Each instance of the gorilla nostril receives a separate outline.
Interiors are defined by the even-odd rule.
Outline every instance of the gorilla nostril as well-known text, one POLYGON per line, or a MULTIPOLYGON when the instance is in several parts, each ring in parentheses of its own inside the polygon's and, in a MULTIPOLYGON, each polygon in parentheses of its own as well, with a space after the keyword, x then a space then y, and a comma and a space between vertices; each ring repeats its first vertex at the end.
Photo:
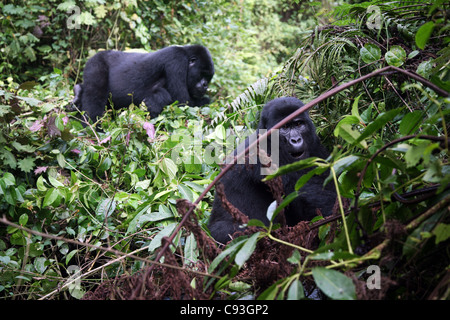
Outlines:
POLYGON ((302 143, 303 142, 301 137, 297 137, 299 138, 291 138, 290 141, 292 145, 301 145, 302 143))

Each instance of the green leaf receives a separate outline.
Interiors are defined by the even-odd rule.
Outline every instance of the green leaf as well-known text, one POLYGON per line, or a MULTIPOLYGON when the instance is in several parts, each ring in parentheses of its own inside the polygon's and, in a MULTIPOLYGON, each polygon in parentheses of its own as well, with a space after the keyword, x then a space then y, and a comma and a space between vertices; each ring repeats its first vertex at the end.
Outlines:
POLYGON ((19 218, 19 223, 21 226, 25 226, 27 224, 28 220, 28 215, 24 213, 25 214, 22 214, 19 218))
POLYGON ((361 59, 366 63, 371 63, 377 61, 381 59, 381 50, 378 46, 369 43, 364 45, 360 50, 361 59))
POLYGON ((298 300, 303 299, 305 298, 303 286, 301 282, 297 279, 295 279, 290 286, 287 295, 287 300, 298 300))
POLYGON ((71 251, 70 251, 68 255, 66 257, 66 265, 68 265, 70 261, 75 254, 76 253, 78 252, 78 249, 76 249, 71 251))
POLYGON ((449 224, 439 223, 434 229, 432 233, 436 236, 435 243, 435 244, 439 244, 439 243, 447 240, 450 236, 450 226, 449 224))
POLYGON ((418 128, 423 117, 422 112, 418 110, 414 111, 406 114, 402 120, 399 127, 399 132, 403 135, 408 135, 414 133, 418 128))
POLYGON ((316 267, 312 269, 313 278, 315 282, 321 291, 329 297, 333 299, 340 300, 352 300, 356 299, 356 294, 355 287, 352 280, 343 274, 335 270, 323 268, 324 267, 316 267))
POLYGON ((50 206, 57 201, 60 196, 60 195, 57 190, 58 189, 52 188, 46 192, 42 206, 43 208, 46 207, 50 206))
POLYGON ((247 240, 248 239, 244 238, 240 237, 241 238, 234 239, 231 243, 227 245, 226 249, 221 252, 213 261, 210 265, 208 269, 208 272, 213 272, 215 268, 219 265, 222 260, 229 255, 231 255, 237 251, 247 240))
POLYGON ((194 263, 197 261, 198 255, 199 253, 197 247, 197 243, 195 237, 193 233, 191 233, 186 239, 185 243, 184 252, 185 263, 187 264, 194 263))
POLYGON ((42 257, 38 257, 37 259, 36 257, 33 264, 35 268, 38 273, 43 274, 47 267, 50 263, 49 262, 46 258, 42 257))
POLYGON ((23 172, 27 173, 32 171, 35 165, 35 159, 31 157, 28 157, 17 161, 18 166, 23 172))
POLYGON ((96 211, 96 215, 104 217, 109 217, 114 211, 116 207, 116 203, 114 199, 110 198, 105 198, 107 199, 103 199, 98 205, 96 211))
POLYGON ((404 49, 402 47, 398 46, 392 46, 390 50, 385 54, 385 58, 387 63, 392 66, 399 67, 405 62, 406 58, 406 53, 404 49))
POLYGON ((415 42, 418 48, 422 49, 422 51, 425 47, 433 31, 435 25, 433 21, 429 21, 421 26, 416 33, 415 38, 415 42))
POLYGON ((195 201, 193 192, 192 191, 190 188, 182 184, 179 184, 177 187, 180 193, 181 197, 190 201, 190 202, 194 202, 195 201))
MULTIPOLYGON (((341 124, 342 120, 338 125, 335 130, 335 135, 337 132, 338 136, 339 136, 349 143, 352 144, 360 138, 361 134, 356 130, 354 130, 351 124, 346 123, 342 123, 341 124)), ((360 148, 367 149, 367 144, 366 142, 361 140, 357 144, 360 148)))
POLYGON ((430 141, 422 141, 422 142, 409 148, 407 152, 405 154, 405 158, 408 169, 416 165, 424 156, 425 149, 427 148, 430 143, 428 142, 430 141))
POLYGON ((420 63, 416 70, 416 73, 427 79, 430 79, 432 73, 433 65, 433 60, 428 60, 420 63))
POLYGON ((148 250, 150 252, 151 252, 160 247, 162 242, 162 238, 170 236, 175 229, 177 225, 177 223, 172 223, 168 225, 157 234, 152 240, 149 245, 148 250))
POLYGON ((170 179, 171 180, 175 178, 177 171, 177 167, 173 160, 169 158, 164 158, 161 163, 160 166, 160 168, 170 179))
POLYGON ((42 175, 37 179, 36 185, 38 190, 43 192, 47 191, 47 186, 46 188, 44 182, 46 182, 45 177, 44 179, 42 175))
POLYGON ((390 121, 396 117, 403 109, 404 108, 397 108, 381 114, 377 117, 375 121, 374 121, 368 125, 360 136, 355 140, 354 144, 358 143, 371 135, 376 131, 380 129, 386 125, 386 123, 390 121))
POLYGON ((256 245, 260 232, 256 232, 258 233, 253 234, 244 244, 241 249, 240 249, 236 255, 235 260, 236 264, 240 267, 242 267, 245 262, 246 262, 253 252, 256 247, 256 245))
POLYGON ((279 176, 286 174, 293 171, 296 171, 308 168, 316 165, 316 160, 320 161, 324 161, 322 159, 314 157, 309 158, 301 160, 297 162, 280 167, 276 172, 270 175, 267 175, 263 180, 263 181, 267 181, 279 176))
POLYGON ((49 182, 53 185, 53 187, 57 188, 60 187, 64 187, 64 184, 63 184, 55 178, 53 176, 49 175, 48 178, 49 178, 49 182))
POLYGON ((14 186, 16 183, 14 175, 8 172, 6 172, 3 177, 2 179, 7 187, 8 186, 14 186))
POLYGON ((274 300, 278 291, 278 282, 276 282, 264 291, 257 299, 260 300, 274 300))

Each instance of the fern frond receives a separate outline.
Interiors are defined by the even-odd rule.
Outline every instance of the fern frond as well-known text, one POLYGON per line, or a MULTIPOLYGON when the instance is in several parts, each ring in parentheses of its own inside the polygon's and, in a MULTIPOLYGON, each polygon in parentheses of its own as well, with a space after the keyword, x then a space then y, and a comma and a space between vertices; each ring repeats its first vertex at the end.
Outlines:
POLYGON ((248 87, 244 92, 239 95, 230 103, 226 105, 223 111, 218 113, 212 121, 211 124, 213 127, 226 119, 234 119, 238 116, 242 117, 242 115, 250 109, 264 104, 267 100, 267 96, 270 89, 270 78, 262 78, 257 81, 248 87))

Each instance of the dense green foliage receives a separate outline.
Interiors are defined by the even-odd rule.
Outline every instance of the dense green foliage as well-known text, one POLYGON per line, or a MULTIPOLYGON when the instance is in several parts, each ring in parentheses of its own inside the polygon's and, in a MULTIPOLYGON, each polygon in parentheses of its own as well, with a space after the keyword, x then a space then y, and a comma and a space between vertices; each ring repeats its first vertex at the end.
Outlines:
MULTIPOLYGON (((341 5, 326 13, 327 4, 268 0, 240 1, 56 1, 9 1, 0 5, 0 73, 0 298, 15 299, 127 298, 141 295, 145 298, 221 298, 296 299, 326 297, 333 299, 447 299, 449 294, 448 284, 450 221, 448 125, 450 80, 448 4, 443 1, 418 1, 413 6, 394 2, 367 2, 341 5), (183 215, 180 199, 195 202, 220 171, 218 163, 230 150, 225 137, 255 127, 262 104, 277 96, 294 95, 307 103, 334 88, 388 66, 397 67, 406 72, 384 72, 329 96, 310 111, 322 141, 332 153, 327 160, 307 159, 281 169, 270 178, 287 171, 311 167, 311 174, 331 171, 327 183, 335 183, 342 198, 337 205, 336 216, 329 219, 317 218, 294 228, 264 227, 257 221, 249 221, 256 232, 242 235, 221 249, 208 237, 207 225, 215 189, 205 193, 188 223, 181 227, 163 261, 182 270, 159 266, 149 279, 155 291, 137 293, 127 289, 152 262, 165 242, 179 224, 183 215), (80 79, 86 59, 98 50, 141 48, 153 51, 166 45, 200 43, 210 48, 217 70, 210 89, 215 101, 203 109, 171 105, 155 120, 138 105, 123 111, 108 111, 100 121, 101 132, 81 126, 77 113, 66 111, 73 84, 80 79), (379 288, 370 286, 373 265, 380 269, 379 288), (108 279, 117 279, 112 290, 108 279)), ((299 190, 310 175, 297 182, 299 190)))

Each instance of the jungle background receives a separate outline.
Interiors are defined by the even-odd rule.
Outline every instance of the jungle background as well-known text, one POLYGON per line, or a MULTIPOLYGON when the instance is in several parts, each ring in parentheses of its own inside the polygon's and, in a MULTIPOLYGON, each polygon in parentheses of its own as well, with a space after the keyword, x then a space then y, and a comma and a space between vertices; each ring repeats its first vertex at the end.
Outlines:
MULTIPOLYGON (((37 0, 1 2, 0 7, 0 298, 5 299, 416 299, 449 299, 449 200, 450 168, 448 164, 449 65, 449 1, 299 1, 269 0, 229 1, 37 0), (273 224, 267 227, 250 220, 251 229, 222 248, 209 235, 207 225, 215 188, 212 184, 221 167, 216 163, 205 162, 182 137, 198 135, 203 152, 213 145, 217 159, 225 156, 225 136, 256 127, 260 110, 267 101, 280 96, 295 96, 307 103, 332 90, 336 90, 309 111, 322 142, 332 153, 328 160, 308 159, 279 170, 275 175, 308 167, 312 175, 330 170, 327 182, 337 185, 339 196, 334 215, 288 228, 273 224), (204 44, 211 51, 216 71, 209 90, 213 103, 202 108, 170 105, 154 120, 142 106, 106 112, 97 129, 81 126, 78 113, 67 108, 73 98, 72 87, 81 81, 86 60, 98 51, 108 49, 153 51, 169 45, 204 44), (200 161, 179 162, 170 157, 175 150, 200 161), (340 91, 336 88, 372 73, 376 73, 340 91)), ((299 190, 311 175, 307 175, 296 184, 299 190)))

